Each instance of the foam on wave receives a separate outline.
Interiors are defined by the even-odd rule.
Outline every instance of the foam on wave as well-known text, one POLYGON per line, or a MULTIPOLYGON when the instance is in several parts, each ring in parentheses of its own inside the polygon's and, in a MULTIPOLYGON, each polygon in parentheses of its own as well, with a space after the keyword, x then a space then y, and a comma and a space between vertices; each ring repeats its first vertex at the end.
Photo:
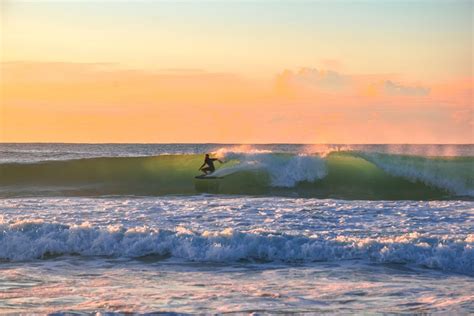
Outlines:
POLYGON ((224 176, 242 171, 261 170, 267 172, 271 179, 271 185, 277 187, 294 187, 297 183, 305 181, 312 182, 324 178, 327 174, 327 169, 324 161, 320 156, 301 154, 296 155, 280 154, 275 154, 270 151, 252 150, 247 149, 243 150, 232 148, 231 150, 227 149, 221 149, 216 154, 221 158, 227 160, 234 160, 239 161, 237 165, 217 170, 214 174, 216 176, 224 176))
POLYGON ((218 232, 195 232, 179 226, 174 230, 162 230, 150 228, 145 226, 129 228, 118 226, 111 226, 103 228, 94 227, 87 223, 79 225, 68 225, 38 221, 22 221, 9 224, 0 224, 0 259, 14 261, 30 260, 52 255, 78 254, 84 256, 107 256, 135 258, 150 255, 168 256, 196 262, 233 262, 241 260, 260 261, 295 262, 328 261, 359 259, 382 263, 408 263, 421 265, 432 268, 474 275, 474 235, 433 237, 413 232, 391 237, 370 237, 340 236, 333 238, 319 236, 276 234, 268 232, 241 232, 229 228, 218 232))
POLYGON ((0 164, 0 196, 47 196, 58 195, 71 196, 129 195, 152 196, 172 194, 189 194, 204 193, 223 194, 276 195, 354 199, 438 199, 469 198, 474 197, 474 173, 472 169, 473 157, 433 158, 370 153, 337 151, 345 148, 336 148, 330 153, 321 150, 309 149, 304 153, 280 153, 239 146, 218 149, 214 154, 228 162, 218 168, 214 175, 220 177, 226 177, 215 182, 195 180, 197 169, 202 163, 203 156, 194 154, 139 157, 116 157, 94 158, 26 164, 0 164))
POLYGON ((436 157, 430 158, 417 156, 395 155, 391 155, 376 153, 361 153, 359 155, 365 159, 373 163, 378 167, 390 174, 414 181, 419 181, 431 186, 437 187, 443 189, 461 196, 474 196, 474 170, 472 160, 464 158, 441 159, 436 157))

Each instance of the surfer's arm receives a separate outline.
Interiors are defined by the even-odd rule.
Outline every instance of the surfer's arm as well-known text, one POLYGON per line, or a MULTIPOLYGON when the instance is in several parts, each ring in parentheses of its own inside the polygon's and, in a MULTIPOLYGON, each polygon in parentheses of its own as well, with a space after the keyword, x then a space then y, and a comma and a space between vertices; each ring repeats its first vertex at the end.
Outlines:
POLYGON ((207 164, 204 162, 201 167, 200 166, 198 170, 200 170, 207 164))
POLYGON ((219 159, 217 158, 212 158, 212 161, 217 161, 221 163, 221 164, 224 162, 219 159))

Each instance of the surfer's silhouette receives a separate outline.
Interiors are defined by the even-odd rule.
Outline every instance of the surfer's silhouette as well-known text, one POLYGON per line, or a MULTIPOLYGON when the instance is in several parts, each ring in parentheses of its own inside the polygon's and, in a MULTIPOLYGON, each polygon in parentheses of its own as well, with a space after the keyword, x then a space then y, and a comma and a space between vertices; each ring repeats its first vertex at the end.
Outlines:
POLYGON ((218 162, 223 163, 222 161, 217 158, 210 158, 209 154, 206 154, 205 157, 204 162, 200 168, 197 170, 203 171, 205 175, 207 175, 213 173, 215 170, 214 161, 220 161, 218 162), (208 165, 207 166, 207 167, 204 166, 208 165))

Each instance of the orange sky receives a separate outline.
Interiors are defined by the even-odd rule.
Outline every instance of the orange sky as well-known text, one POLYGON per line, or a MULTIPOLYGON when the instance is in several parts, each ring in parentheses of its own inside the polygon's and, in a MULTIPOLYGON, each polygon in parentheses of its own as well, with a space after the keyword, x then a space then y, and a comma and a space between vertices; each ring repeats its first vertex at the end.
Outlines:
POLYGON ((418 13, 428 12, 426 18, 433 33, 417 31, 418 41, 412 41, 414 29, 404 29, 405 23, 415 23, 416 14, 407 22, 395 11, 382 26, 389 36, 382 38, 383 47, 375 51, 378 38, 373 29, 379 17, 351 32, 351 42, 341 43, 337 28, 353 18, 366 20, 378 8, 375 2, 366 2, 367 8, 354 8, 351 16, 325 2, 317 2, 313 12, 296 7, 294 16, 278 7, 273 8, 275 21, 250 16, 255 8, 234 4, 237 14, 203 21, 204 17, 216 11, 225 16, 230 9, 210 4, 201 12, 190 5, 175 9, 170 3, 134 10, 105 2, 100 6, 113 8, 111 15, 86 16, 89 21, 80 20, 73 9, 92 10, 73 3, 65 7, 52 3, 46 5, 7 1, 2 10, 2 61, 0 65, 0 142, 168 142, 281 143, 472 143, 474 139, 472 53, 472 30, 464 30, 469 21, 453 25, 456 13, 466 20, 458 6, 447 12, 450 25, 443 36, 436 33, 438 11, 447 8, 431 8, 425 1, 418 13), (326 8, 335 20, 314 22, 318 8, 326 8), (158 14, 149 25, 145 22, 150 11, 158 14), (163 31, 155 20, 176 32, 163 31), (290 29, 281 29, 283 22, 294 23, 290 29), (396 55, 392 48, 400 41, 396 55), (291 30, 298 30, 297 36, 292 36, 291 30), (247 21, 244 28, 237 22, 247 21), (468 36, 458 35, 460 29, 468 36), (296 13, 304 16, 295 20, 296 13))

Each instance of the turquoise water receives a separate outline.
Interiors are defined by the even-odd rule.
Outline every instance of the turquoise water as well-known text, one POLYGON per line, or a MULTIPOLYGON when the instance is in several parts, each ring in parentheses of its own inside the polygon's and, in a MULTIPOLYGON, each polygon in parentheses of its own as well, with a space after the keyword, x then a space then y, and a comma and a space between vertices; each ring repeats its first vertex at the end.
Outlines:
POLYGON ((472 146, 429 146, 268 145, 252 146, 220 145, 139 145, 1 144, 0 152, 0 313, 96 313, 120 312, 219 313, 284 313, 299 312, 322 313, 473 313, 474 239, 474 203, 472 199, 472 146), (226 161, 216 171, 221 180, 194 180, 206 151, 226 161))
POLYGON ((112 144, 107 148, 98 148, 94 145, 64 145, 63 152, 60 145, 43 145, 43 149, 30 145, 21 151, 17 148, 2 149, 6 156, 0 167, 0 196, 8 197, 23 196, 86 196, 119 195, 156 196, 171 194, 196 194, 200 193, 266 195, 353 199, 471 199, 474 195, 474 174, 473 169, 474 157, 465 155, 470 153, 471 148, 464 146, 433 147, 434 149, 414 147, 388 149, 379 145, 353 148, 343 145, 324 148, 291 145, 250 147, 205 145, 179 146, 166 145, 160 150, 154 145, 121 145, 116 148, 112 144), (193 178, 200 173, 197 169, 201 164, 204 152, 212 151, 225 162, 214 175, 224 179, 203 181, 193 178))

